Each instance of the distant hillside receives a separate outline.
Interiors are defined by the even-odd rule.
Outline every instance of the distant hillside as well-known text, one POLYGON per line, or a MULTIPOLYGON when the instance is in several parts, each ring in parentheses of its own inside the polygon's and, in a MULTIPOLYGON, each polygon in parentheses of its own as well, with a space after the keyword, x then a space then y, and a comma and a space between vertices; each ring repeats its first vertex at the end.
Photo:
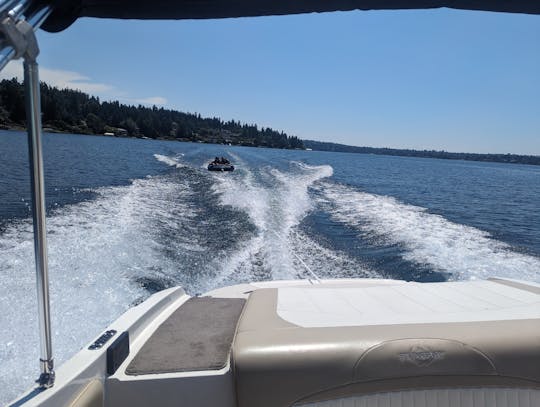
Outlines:
POLYGON ((367 147, 359 147, 327 142, 322 142, 310 140, 303 140, 305 147, 313 150, 326 151, 356 153, 384 155, 398 156, 417 157, 447 159, 510 163, 514 163, 536 165, 540 165, 540 156, 505 154, 487 154, 465 153, 455 153, 443 151, 427 150, 417 150, 367 147))
MULTIPOLYGON (((81 134, 106 134, 124 137, 143 137, 155 139, 163 139, 212 143, 294 149, 304 149, 302 140, 270 128, 260 128, 256 125, 242 123, 232 120, 225 122, 218 118, 204 118, 199 114, 186 113, 157 107, 133 106, 125 105, 118 102, 102 102, 96 97, 71 89, 60 89, 41 83, 42 112, 43 130, 81 134)), ((24 87, 16 79, 0 81, 0 128, 13 129, 25 127, 24 87)))

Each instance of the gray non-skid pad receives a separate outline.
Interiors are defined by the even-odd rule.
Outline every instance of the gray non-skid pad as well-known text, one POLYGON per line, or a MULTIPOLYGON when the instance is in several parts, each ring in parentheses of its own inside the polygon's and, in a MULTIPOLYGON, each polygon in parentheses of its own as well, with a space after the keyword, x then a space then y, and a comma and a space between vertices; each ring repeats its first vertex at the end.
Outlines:
POLYGON ((176 310, 154 333, 131 362, 125 373, 129 375, 137 375, 220 369, 226 365, 239 318, 245 303, 245 299, 238 299, 202 297, 196 297, 190 299, 176 310))

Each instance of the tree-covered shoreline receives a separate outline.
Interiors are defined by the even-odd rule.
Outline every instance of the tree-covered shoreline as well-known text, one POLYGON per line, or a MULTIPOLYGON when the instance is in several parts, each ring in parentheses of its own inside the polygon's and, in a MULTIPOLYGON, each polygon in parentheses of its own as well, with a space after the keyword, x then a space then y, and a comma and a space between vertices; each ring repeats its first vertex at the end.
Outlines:
MULTIPOLYGON (((540 156, 508 154, 457 153, 444 151, 362 147, 310 140, 303 140, 269 128, 260 128, 254 124, 245 124, 234 120, 224 121, 219 118, 203 118, 200 114, 186 113, 164 108, 128 105, 115 101, 102 101, 98 98, 76 90, 68 89, 59 89, 41 82, 42 120, 44 131, 80 134, 107 135, 122 137, 132 137, 223 144, 289 149, 310 149, 320 151, 342 152, 413 157, 540 165, 540 156)), ((0 81, 0 128, 22 130, 26 122, 23 85, 15 79, 0 81)))
MULTIPOLYGON (((199 114, 187 113, 157 107, 126 105, 116 101, 102 101, 98 98, 76 90, 68 89, 59 89, 41 82, 42 123, 45 131, 62 132, 78 134, 111 135, 123 137, 132 137, 251 146, 256 146, 291 149, 304 149, 302 140, 294 136, 290 136, 285 133, 251 124, 244 124, 238 121, 232 120, 226 122, 218 118, 204 118, 199 114)), ((23 129, 26 122, 23 85, 15 79, 0 81, 0 127, 6 129, 23 129)))
POLYGON ((484 162, 495 162, 517 164, 540 165, 540 156, 528 155, 504 154, 457 153, 453 152, 430 150, 397 149, 389 148, 363 147, 352 146, 328 142, 323 142, 311 140, 303 140, 305 147, 313 150, 322 151, 339 152, 396 156, 426 158, 430 158, 454 160, 479 161, 484 162))

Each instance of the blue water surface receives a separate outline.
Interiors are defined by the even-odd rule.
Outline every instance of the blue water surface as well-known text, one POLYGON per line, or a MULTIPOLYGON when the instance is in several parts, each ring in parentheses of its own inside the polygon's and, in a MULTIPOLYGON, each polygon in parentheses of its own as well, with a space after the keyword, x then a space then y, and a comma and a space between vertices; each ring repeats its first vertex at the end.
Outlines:
MULTIPOLYGON (((330 166, 334 173, 324 180, 378 196, 393 197, 403 204, 422 208, 451 222, 472 227, 488 233, 490 238, 508 244, 513 251, 540 257, 540 168, 535 166, 357 154, 309 151, 296 151, 186 143, 165 141, 62 134, 44 134, 44 153, 47 205, 49 211, 96 198, 96 188, 128 185, 135 179, 177 173, 192 169, 183 175, 193 181, 208 180, 206 193, 210 190, 212 179, 204 170, 205 163, 216 155, 224 155, 241 160, 233 177, 238 177, 239 172, 249 172, 261 188, 271 190, 277 180, 262 176, 262 169, 274 169, 287 175, 299 170, 290 163, 303 163, 313 166, 330 166), (156 154, 175 160, 179 155, 186 168, 179 169, 155 158, 156 154)), ((399 278, 401 268, 404 277, 410 277, 411 264, 400 256, 402 248, 389 246, 379 240, 379 245, 364 241, 345 224, 335 221, 329 213, 316 206, 311 208, 298 221, 331 248, 335 247, 378 264, 399 278)), ((30 193, 28 173, 26 135, 21 132, 1 131, 0 136, 0 149, 2 153, 0 187, 0 224, 4 229, 12 220, 30 217, 30 193)), ((208 204, 216 198, 208 194, 208 204)))

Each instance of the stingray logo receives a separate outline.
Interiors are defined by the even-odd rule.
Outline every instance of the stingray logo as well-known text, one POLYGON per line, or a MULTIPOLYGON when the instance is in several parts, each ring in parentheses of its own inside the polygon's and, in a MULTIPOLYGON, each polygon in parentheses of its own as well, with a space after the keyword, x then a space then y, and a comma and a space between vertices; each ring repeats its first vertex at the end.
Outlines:
POLYGON ((426 347, 417 346, 412 348, 410 352, 402 353, 399 354, 399 358, 400 362, 409 362, 421 367, 425 367, 431 365, 435 361, 444 359, 445 351, 440 351, 432 350, 426 347))

